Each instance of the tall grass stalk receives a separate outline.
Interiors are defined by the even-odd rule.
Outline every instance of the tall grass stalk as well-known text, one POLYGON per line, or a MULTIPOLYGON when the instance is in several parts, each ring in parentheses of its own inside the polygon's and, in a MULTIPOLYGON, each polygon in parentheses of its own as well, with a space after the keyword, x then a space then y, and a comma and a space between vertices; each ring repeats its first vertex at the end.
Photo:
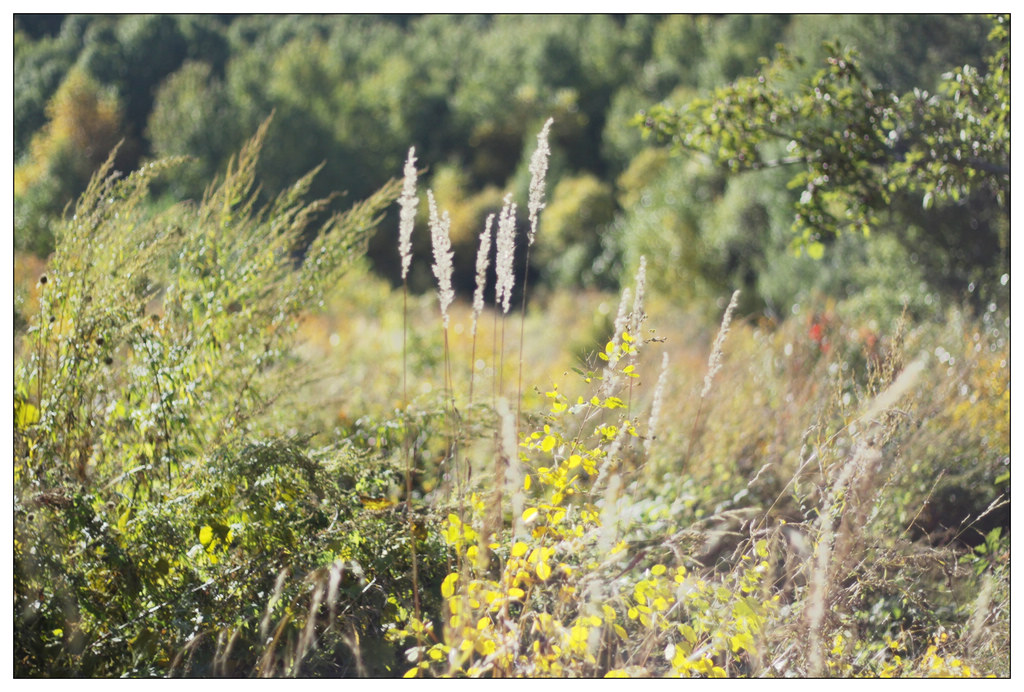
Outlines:
POLYGON ((456 415, 453 382, 452 384, 449 338, 449 321, 448 308, 454 299, 454 292, 451 281, 453 269, 452 260, 454 253, 451 249, 450 236, 450 217, 447 211, 439 215, 435 199, 431 191, 428 191, 429 221, 434 259, 432 270, 438 282, 438 296, 443 328, 443 388, 446 410, 449 421, 449 447, 453 473, 458 490, 457 447, 456 415))
POLYGON ((514 286, 514 264, 516 221, 516 205, 510 192, 504 199, 504 204, 499 216, 496 244, 497 249, 496 260, 496 306, 501 305, 502 319, 502 331, 500 351, 495 353, 495 362, 497 366, 497 376, 496 397, 503 393, 504 357, 504 342, 505 321, 509 309, 512 290, 514 286))
POLYGON ((607 362, 598 395, 603 398, 611 395, 617 386, 619 378, 619 371, 617 367, 618 357, 622 343, 622 334, 627 330, 629 313, 627 311, 633 291, 628 286, 623 288, 614 325, 614 331, 610 348, 606 346, 605 353, 600 354, 607 362))
POLYGON ((644 442, 644 450, 646 458, 650 457, 652 447, 657 437, 659 420, 663 403, 668 371, 669 356, 667 352, 662 354, 662 361, 660 374, 653 394, 648 426, 648 434, 644 442))
POLYGON ((408 291, 407 277, 412 258, 411 237, 414 226, 418 199, 416 191, 417 172, 415 166, 415 150, 413 146, 409 151, 404 168, 403 187, 398 201, 400 206, 399 241, 399 250, 402 269, 401 274, 403 285, 403 407, 408 405, 407 384, 407 313, 408 291))
POLYGON ((523 358, 523 351, 525 339, 525 319, 530 256, 530 250, 535 240, 540 214, 544 207, 545 180, 550 154, 548 138, 553 119, 549 117, 537 137, 537 147, 532 155, 529 169, 531 174, 528 202, 528 208, 530 227, 528 234, 523 281, 521 318, 520 323, 519 362, 516 417, 517 427, 521 415, 523 358))
MULTIPOLYGON (((417 172, 415 166, 415 150, 413 146, 409 151, 404 168, 403 185, 399 198, 400 212, 399 235, 399 250, 402 267, 403 295, 402 366, 403 396, 402 403, 403 411, 407 414, 409 402, 407 388, 407 317, 408 289, 407 277, 412 258, 411 243, 411 235, 414 228, 418 198, 416 190, 417 172)), ((412 495, 412 466, 413 452, 411 443, 408 416, 406 415, 403 445, 405 460, 406 510, 409 525, 414 611, 418 619, 421 615, 418 581, 418 563, 416 551, 416 540, 411 503, 412 495)))
POLYGON ((476 364, 477 329, 479 317, 484 307, 484 296, 492 237, 492 230, 495 214, 490 214, 486 220, 484 229, 480 235, 475 267, 476 271, 476 281, 473 302, 472 324, 471 328, 472 342, 467 410, 472 405, 476 364))
POLYGON ((721 367, 723 347, 730 326, 733 313, 737 306, 740 290, 735 290, 725 312, 709 358, 707 369, 690 437, 687 448, 686 463, 689 463, 695 439, 697 435, 700 418, 706 398, 710 392, 714 378, 721 367))
MULTIPOLYGON (((646 257, 641 255, 634 283, 634 298, 633 307, 629 317, 628 332, 634 339, 639 338, 641 326, 646 316, 643 311, 643 304, 646 287, 646 257)), ((626 412, 627 418, 631 410, 632 398, 635 378, 630 377, 626 412)), ((630 363, 635 367, 638 351, 634 349, 630 353, 630 363)))
MULTIPOLYGON (((665 392, 668 376, 668 368, 669 358, 667 352, 662 354, 661 370, 654 390, 648 422, 647 434, 643 443, 643 461, 638 472, 638 477, 644 473, 651 458, 651 453, 654 443, 657 438, 661 413, 664 401, 665 392)), ((633 485, 632 499, 634 503, 637 501, 642 484, 637 480, 633 485)))

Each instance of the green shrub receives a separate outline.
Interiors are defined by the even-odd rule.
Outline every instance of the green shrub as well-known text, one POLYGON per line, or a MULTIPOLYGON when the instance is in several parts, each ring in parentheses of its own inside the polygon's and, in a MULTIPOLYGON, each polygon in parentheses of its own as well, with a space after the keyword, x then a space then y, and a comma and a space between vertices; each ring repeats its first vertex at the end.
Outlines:
POLYGON ((255 207, 254 169, 266 125, 199 204, 182 205, 157 213, 146 203, 149 185, 177 162, 154 163, 123 179, 112 173, 109 158, 57 232, 57 250, 39 284, 39 310, 29 322, 16 372, 15 419, 15 668, 18 675, 152 676, 173 673, 298 672, 309 641, 301 633, 323 625, 318 607, 310 605, 309 583, 344 592, 358 616, 339 637, 373 638, 386 594, 369 606, 363 565, 379 569, 379 583, 399 592, 408 588, 400 562, 381 563, 378 551, 386 543, 370 533, 397 519, 369 517, 356 489, 362 461, 345 449, 315 453, 327 459, 312 460, 304 444, 286 440, 274 412, 275 400, 294 383, 294 359, 289 351, 300 316, 318 305, 321 294, 363 249, 379 213, 398 194, 395 182, 346 213, 321 219, 324 201, 303 202, 311 174, 263 209, 255 207), (320 231, 301 264, 293 261, 299 237, 314 223, 320 231), (260 635, 261 609, 273 599, 266 617, 277 622, 273 647, 260 635), (359 525, 371 542, 359 541, 359 525))

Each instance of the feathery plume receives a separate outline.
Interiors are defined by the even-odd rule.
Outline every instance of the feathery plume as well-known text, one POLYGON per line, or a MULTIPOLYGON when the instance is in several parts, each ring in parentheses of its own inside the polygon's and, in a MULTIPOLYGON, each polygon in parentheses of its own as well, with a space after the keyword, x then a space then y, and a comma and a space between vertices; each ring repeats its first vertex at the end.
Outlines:
POLYGON ((535 238, 540 211, 544 208, 545 177, 548 167, 548 161, 551 153, 548 141, 549 131, 554 119, 548 118, 537 138, 537 148, 532 156, 529 168, 531 176, 528 205, 530 228, 528 235, 528 243, 531 247, 535 238))
POLYGON ((496 304, 500 302, 502 306, 503 312, 507 314, 514 282, 515 220, 516 205, 513 200, 510 192, 504 199, 504 205, 499 216, 496 244, 497 248, 496 267, 497 274, 496 291, 496 304))
POLYGON ((629 316, 626 311, 631 297, 631 290, 628 286, 623 288, 616 318, 614 324, 614 330, 613 343, 617 346, 621 345, 622 336, 623 332, 627 331, 628 323, 627 321, 629 316))
POLYGON ((598 355, 607 362, 598 395, 602 398, 608 396, 615 390, 621 376, 616 365, 621 355, 619 348, 622 343, 622 333, 626 331, 628 318, 627 307, 630 301, 631 290, 628 286, 623 289, 614 326, 614 334, 611 340, 612 348, 598 355))
POLYGON ((702 400, 710 392, 713 379, 717 373, 721 366, 722 347, 728 332, 733 312, 737 306, 740 291, 736 290, 733 294, 729 304, 726 310, 708 362, 708 370, 705 377, 704 386, 700 396, 702 400))
POLYGON ((495 216, 492 212, 486 219, 485 226, 479 237, 479 245, 476 260, 476 283, 473 300, 473 318, 471 334, 475 336, 477 327, 477 320, 484 306, 484 294, 491 242, 493 221, 495 216))
POLYGON ((429 214, 429 220, 434 258, 433 272, 438 281, 438 296, 445 330, 449 324, 448 307, 454 299, 454 292, 451 284, 453 251, 451 249, 449 233, 450 223, 450 217, 446 210, 439 219, 436 203, 432 192, 428 190, 429 214))
POLYGON ((663 352, 661 371, 653 395, 647 435, 644 444, 645 455, 649 456, 652 445, 657 436, 657 428, 663 403, 668 370, 668 354, 663 352))
POLYGON ((638 336, 641 325, 645 317, 643 310, 643 303, 645 295, 646 281, 646 257, 641 255, 639 266, 635 278, 635 291, 633 307, 630 317, 628 332, 635 337, 638 336))
POLYGON ((404 282, 407 276, 412 257, 411 248, 411 234, 413 230, 418 200, 416 193, 416 184, 417 174, 415 166, 416 159, 414 146, 409 151, 407 160, 404 168, 403 189, 398 201, 400 206, 399 245, 402 267, 401 275, 404 282))

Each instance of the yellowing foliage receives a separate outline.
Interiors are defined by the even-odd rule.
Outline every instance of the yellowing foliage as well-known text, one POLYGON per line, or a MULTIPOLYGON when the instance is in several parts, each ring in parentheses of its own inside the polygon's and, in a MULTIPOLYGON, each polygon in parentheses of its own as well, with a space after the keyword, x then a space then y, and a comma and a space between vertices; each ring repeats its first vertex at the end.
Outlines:
POLYGON ((69 73, 47 106, 46 111, 49 122, 32 139, 26 161, 15 169, 15 196, 24 195, 28 188, 49 175, 73 175, 73 184, 82 186, 107 157, 120 140, 122 119, 121 106, 116 95, 104 89, 82 68, 74 68, 69 73))

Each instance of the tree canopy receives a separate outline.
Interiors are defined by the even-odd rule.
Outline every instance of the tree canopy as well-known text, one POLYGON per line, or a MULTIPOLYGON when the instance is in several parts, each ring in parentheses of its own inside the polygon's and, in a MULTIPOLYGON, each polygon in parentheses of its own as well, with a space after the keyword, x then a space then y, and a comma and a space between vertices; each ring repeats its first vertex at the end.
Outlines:
POLYGON ((867 233, 879 224, 878 215, 891 207, 895 194, 918 194, 925 209, 947 202, 956 203, 972 194, 989 195, 1004 206, 1009 186, 1010 119, 1009 68, 1009 17, 999 16, 989 36, 991 54, 983 68, 966 65, 944 74, 936 94, 917 88, 905 93, 871 84, 855 50, 841 48, 835 43, 825 43, 825 65, 807 80, 793 80, 799 61, 781 44, 775 60, 762 59, 762 69, 755 75, 739 79, 677 108, 660 103, 639 116, 638 123, 680 152, 700 152, 733 173, 782 166, 794 168, 787 187, 799 190, 794 223, 798 244, 814 257, 822 257, 824 241, 850 227, 867 233))

